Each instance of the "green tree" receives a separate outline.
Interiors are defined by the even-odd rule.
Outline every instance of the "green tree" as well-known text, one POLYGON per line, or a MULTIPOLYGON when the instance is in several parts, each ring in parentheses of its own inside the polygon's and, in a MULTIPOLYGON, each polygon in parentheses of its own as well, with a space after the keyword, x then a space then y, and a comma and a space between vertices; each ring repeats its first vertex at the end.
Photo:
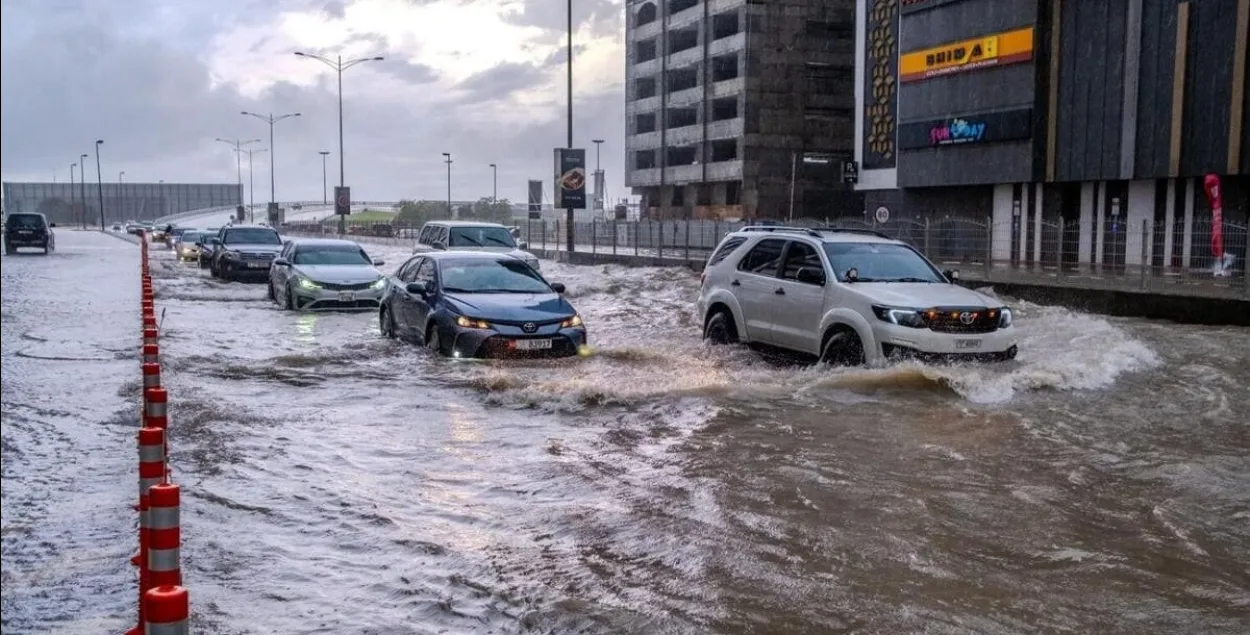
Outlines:
POLYGON ((410 200, 403 200, 399 202, 395 223, 405 227, 419 227, 431 220, 444 219, 448 217, 446 210, 447 206, 445 202, 425 200, 416 201, 410 200))
POLYGON ((512 204, 506 199, 494 200, 488 197, 484 197, 473 203, 471 211, 472 217, 477 220, 500 223, 509 226, 512 222, 512 204))

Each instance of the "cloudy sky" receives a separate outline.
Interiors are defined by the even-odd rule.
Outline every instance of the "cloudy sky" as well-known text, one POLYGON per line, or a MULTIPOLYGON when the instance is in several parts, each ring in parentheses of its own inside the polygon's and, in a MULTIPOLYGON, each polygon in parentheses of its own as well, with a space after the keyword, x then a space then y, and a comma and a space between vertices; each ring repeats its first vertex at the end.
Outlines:
MULTIPOLYGON (((235 182, 236 167, 233 149, 215 138, 264 139, 250 147, 267 148, 268 124, 240 112, 302 113, 275 126, 277 199, 319 200, 323 191, 320 150, 330 150, 330 186, 337 182, 337 135, 335 75, 325 64, 294 56, 295 50, 347 58, 382 55, 387 59, 358 66, 344 73, 346 179, 356 200, 445 197, 446 171, 441 152, 453 153, 453 196, 459 200, 491 195, 491 162, 499 165, 499 196, 524 201, 526 179, 552 180, 552 148, 565 144, 565 2, 561 0, 215 0, 211 2, 156 0, 0 0, 0 167, 5 181, 68 179, 69 166, 101 137, 104 180, 114 180, 125 170, 127 182, 235 182)), ((575 146, 585 147, 593 170, 593 137, 606 140, 602 154, 610 198, 624 196, 623 0, 575 0, 575 146)), ((269 158, 254 154, 257 203, 268 199, 269 158)))

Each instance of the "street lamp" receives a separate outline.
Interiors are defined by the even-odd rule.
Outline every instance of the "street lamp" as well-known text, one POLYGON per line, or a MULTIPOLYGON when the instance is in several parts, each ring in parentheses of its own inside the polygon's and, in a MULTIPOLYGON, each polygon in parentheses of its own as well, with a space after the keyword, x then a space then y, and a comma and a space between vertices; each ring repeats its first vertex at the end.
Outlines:
POLYGON ((493 186, 492 193, 492 203, 496 203, 498 201, 497 194, 497 166, 494 162, 488 165, 492 168, 493 186))
POLYGON ((323 162, 323 205, 328 205, 328 194, 327 171, 327 158, 330 153, 329 151, 321 151, 318 153, 322 156, 323 162))
POLYGON ((454 214, 452 206, 451 185, 451 168, 453 161, 450 153, 442 153, 445 158, 445 162, 447 166, 447 199, 449 218, 454 218, 454 214))
MULTIPOLYGON (((336 71, 337 79, 338 105, 338 131, 339 141, 340 187, 345 187, 345 174, 343 120, 342 75, 344 71, 352 67, 366 62, 383 60, 383 56, 374 56, 352 59, 345 62, 341 55, 337 55, 334 60, 314 54, 296 51, 295 55, 320 61, 336 71)), ((345 224, 346 220, 345 216, 339 216, 339 233, 344 234, 346 230, 345 224)))
POLYGON ((75 209, 74 176, 74 171, 78 164, 76 163, 71 163, 70 168, 70 189, 71 207, 70 222, 73 222, 74 217, 76 216, 75 209))
POLYGON ((301 116, 301 113, 290 113, 275 116, 271 113, 267 115, 261 115, 256 113, 245 111, 241 111, 243 115, 255 117, 265 122, 269 125, 269 147, 271 168, 270 173, 271 180, 270 201, 271 206, 276 206, 277 202, 275 193, 274 142, 274 124, 284 119, 301 116))
POLYGON ((102 176, 100 158, 100 147, 104 142, 101 138, 95 141, 95 151, 97 167, 97 181, 98 199, 100 210, 100 227, 101 231, 105 231, 105 217, 104 202, 102 186, 102 176))
MULTIPOLYGON (((118 195, 120 211, 124 217, 126 213, 125 206, 126 201, 124 195, 125 192, 123 180, 125 173, 124 171, 120 171, 118 177, 119 191, 118 195)), ((138 219, 142 221, 146 219, 138 219)))
MULTIPOLYGON (((567 134, 567 148, 572 149, 574 144, 573 93, 573 57, 574 53, 573 44, 573 0, 567 0, 567 134)), ((574 239, 575 235, 574 230, 575 213, 573 207, 569 206, 566 209, 566 249, 571 254, 575 251, 574 239)))
POLYGON ((236 163, 237 183, 239 190, 239 205, 243 205, 242 181, 241 170, 242 146, 253 143, 260 142, 260 139, 241 140, 237 139, 232 140, 223 138, 216 138, 216 141, 225 143, 233 147, 236 155, 236 163))
POLYGON ((249 214, 250 222, 254 222, 254 186, 253 157, 253 153, 263 153, 268 151, 268 149, 249 149, 245 151, 249 158, 249 214))
POLYGON ((81 222, 84 230, 86 229, 87 220, 86 215, 87 216, 85 182, 85 174, 87 154, 81 154, 79 162, 80 166, 80 181, 79 185, 80 189, 80 197, 83 207, 81 222))
POLYGON ((595 194, 595 210, 603 210, 603 194, 601 191, 602 181, 602 177, 600 165, 600 146, 604 143, 604 139, 593 139, 591 142, 595 144, 596 156, 596 166, 594 182, 595 194))

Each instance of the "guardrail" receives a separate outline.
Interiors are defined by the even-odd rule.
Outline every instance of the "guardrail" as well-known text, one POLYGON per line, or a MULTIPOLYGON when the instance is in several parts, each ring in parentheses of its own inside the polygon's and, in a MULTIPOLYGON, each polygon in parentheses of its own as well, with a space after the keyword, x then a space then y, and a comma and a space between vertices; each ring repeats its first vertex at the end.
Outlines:
POLYGON ((137 626, 127 631, 125 635, 189 635, 189 594, 183 586, 180 565, 180 487, 171 482, 168 447, 168 391, 161 386, 160 325, 156 317, 154 292, 149 267, 149 241, 142 235, 141 244, 142 402, 137 439, 139 459, 138 472, 138 553, 130 559, 137 568, 138 596, 137 626))
MULTIPOLYGON (((158 218, 154 222, 158 224, 163 223, 177 223, 182 220, 194 218, 205 215, 232 212, 237 209, 237 205, 224 205, 180 212, 158 218)), ((319 211, 332 211, 334 206, 332 202, 328 204, 320 200, 315 201, 293 201, 280 203, 287 216, 300 216, 319 211)), ((372 208, 392 210, 397 206, 398 202, 384 201, 355 201, 351 203, 354 209, 363 208, 372 208)), ((260 205, 253 206, 243 205, 252 214, 257 214, 259 218, 263 218, 267 207, 260 205)))

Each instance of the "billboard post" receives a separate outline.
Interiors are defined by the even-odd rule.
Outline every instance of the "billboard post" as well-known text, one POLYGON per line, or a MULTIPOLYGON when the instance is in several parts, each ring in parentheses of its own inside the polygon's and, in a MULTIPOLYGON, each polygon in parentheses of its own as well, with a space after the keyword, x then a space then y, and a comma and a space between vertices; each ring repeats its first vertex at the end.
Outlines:
POLYGON ((569 253, 575 252, 574 237, 574 209, 586 209, 586 186, 585 149, 556 148, 554 152, 555 158, 555 208, 567 210, 567 231, 566 248, 569 253))
POLYGON ((528 180, 528 219, 542 219, 543 181, 539 180, 528 180))

